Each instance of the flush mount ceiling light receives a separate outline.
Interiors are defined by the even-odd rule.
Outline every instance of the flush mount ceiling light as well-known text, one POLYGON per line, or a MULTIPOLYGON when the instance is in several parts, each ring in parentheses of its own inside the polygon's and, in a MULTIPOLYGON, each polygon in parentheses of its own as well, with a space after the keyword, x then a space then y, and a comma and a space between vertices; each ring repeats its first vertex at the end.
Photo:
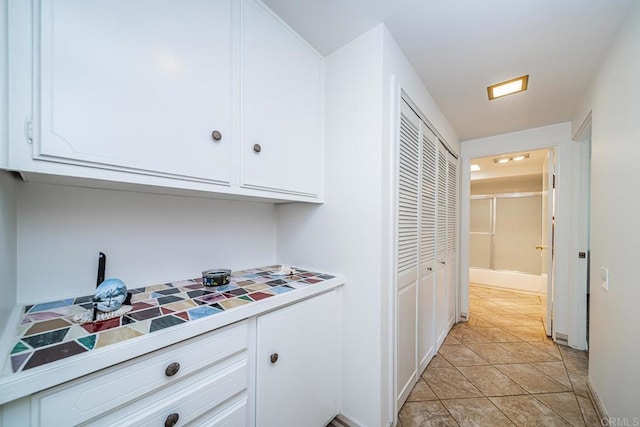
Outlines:
POLYGON ((495 158, 493 159, 494 163, 503 164, 513 161, 519 161, 527 159, 531 156, 530 155, 529 152, 525 154, 519 154, 509 157, 505 157, 495 158))
POLYGON ((471 167, 470 168, 471 172, 480 171, 480 169, 479 165, 475 164, 471 164, 471 167))
POLYGON ((496 84, 492 85, 487 88, 488 96, 489 100, 491 100, 508 95, 520 92, 527 90, 528 85, 528 81, 529 75, 525 75, 520 77, 496 84))

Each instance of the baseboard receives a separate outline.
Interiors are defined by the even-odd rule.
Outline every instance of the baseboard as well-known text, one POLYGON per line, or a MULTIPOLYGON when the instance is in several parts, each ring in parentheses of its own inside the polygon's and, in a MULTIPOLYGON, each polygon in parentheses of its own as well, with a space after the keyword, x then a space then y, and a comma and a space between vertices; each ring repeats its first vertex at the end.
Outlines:
POLYGON ((602 401, 599 397, 596 391, 590 378, 587 376, 587 392, 591 401, 592 401, 593 405, 600 420, 604 420, 609 419, 609 417, 605 407, 602 401))
POLYGON ((568 335, 560 333, 556 333, 555 336, 555 340, 557 344, 563 345, 569 347, 568 342, 568 335))
POLYGON ((363 425, 354 420, 348 416, 343 414, 339 414, 332 422, 333 422, 333 424, 339 427, 364 427, 363 425))
POLYGON ((509 288, 487 284, 479 283, 470 281, 469 284, 479 288, 483 288, 491 290, 507 291, 526 295, 546 297, 546 293, 543 293, 535 291, 529 291, 522 289, 509 288))

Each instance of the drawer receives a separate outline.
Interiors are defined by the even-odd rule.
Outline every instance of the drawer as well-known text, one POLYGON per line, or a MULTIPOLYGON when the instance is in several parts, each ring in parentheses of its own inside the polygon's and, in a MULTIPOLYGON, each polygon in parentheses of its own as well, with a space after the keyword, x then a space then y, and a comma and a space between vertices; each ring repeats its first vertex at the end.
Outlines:
POLYGON ((188 427, 237 427, 248 426, 248 398, 247 394, 243 394, 230 402, 207 413, 190 423, 188 427))
MULTIPOLYGON (((245 353, 202 371, 202 372, 186 378, 170 386, 135 401, 112 412, 97 417, 86 424, 93 426, 113 426, 124 427, 163 426, 170 417, 178 415, 177 426, 186 424, 225 402, 239 393, 246 392, 249 377, 248 360, 245 353)), ((224 419, 224 415, 219 418, 224 419)))
POLYGON ((168 387, 177 382, 247 348, 249 336, 248 323, 244 321, 160 350, 56 387, 41 392, 32 396, 33 420, 34 425, 73 425, 81 423, 126 404, 159 389, 168 387), (179 370, 172 376, 167 375, 166 370, 172 363, 179 363, 179 370))

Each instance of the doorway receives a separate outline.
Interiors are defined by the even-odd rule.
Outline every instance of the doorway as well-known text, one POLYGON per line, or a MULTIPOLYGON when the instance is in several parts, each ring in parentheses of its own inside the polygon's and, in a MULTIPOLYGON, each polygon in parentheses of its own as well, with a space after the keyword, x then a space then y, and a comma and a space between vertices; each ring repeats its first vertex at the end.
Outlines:
POLYGON ((555 151, 555 176, 553 228, 554 240, 553 293, 553 322, 552 339, 558 343, 582 350, 587 348, 586 318, 587 314, 587 267, 589 253, 588 240, 588 218, 589 172, 589 140, 580 131, 572 138, 571 122, 553 125, 467 141, 461 143, 460 186, 460 288, 459 293, 460 321, 469 320, 469 261, 471 160, 484 157, 498 157, 504 153, 512 154, 551 148, 555 151))
POLYGON ((554 176, 554 148, 496 155, 471 159, 470 189, 469 282, 486 287, 527 293, 541 298, 543 311, 539 313, 543 321, 547 335, 552 335, 553 278, 554 176))

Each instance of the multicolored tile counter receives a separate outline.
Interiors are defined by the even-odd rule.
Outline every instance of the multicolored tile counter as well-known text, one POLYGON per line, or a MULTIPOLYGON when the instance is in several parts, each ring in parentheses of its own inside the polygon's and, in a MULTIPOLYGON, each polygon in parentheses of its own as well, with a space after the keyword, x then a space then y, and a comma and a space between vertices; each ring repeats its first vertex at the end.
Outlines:
MULTIPOLYGON (((201 278, 130 289, 132 310, 121 317, 92 323, 78 324, 72 321, 73 316, 92 308, 92 295, 26 306, 22 310, 12 348, 4 364, 3 378, 24 375, 36 368, 52 367, 62 362, 97 353, 112 346, 121 348, 128 343, 136 343, 147 337, 181 327, 186 331, 189 324, 202 323, 201 319, 208 318, 220 321, 211 324, 216 327, 258 314, 261 306, 266 310, 304 298, 342 284, 342 279, 336 276, 295 268, 295 275, 284 276, 272 274, 280 266, 271 266, 232 273, 228 285, 213 288, 203 286, 201 278), (234 316, 224 316, 235 312, 234 316)), ((194 330, 182 338, 186 339, 199 332, 194 330)), ((3 383, 0 378, 0 391, 3 383)))

